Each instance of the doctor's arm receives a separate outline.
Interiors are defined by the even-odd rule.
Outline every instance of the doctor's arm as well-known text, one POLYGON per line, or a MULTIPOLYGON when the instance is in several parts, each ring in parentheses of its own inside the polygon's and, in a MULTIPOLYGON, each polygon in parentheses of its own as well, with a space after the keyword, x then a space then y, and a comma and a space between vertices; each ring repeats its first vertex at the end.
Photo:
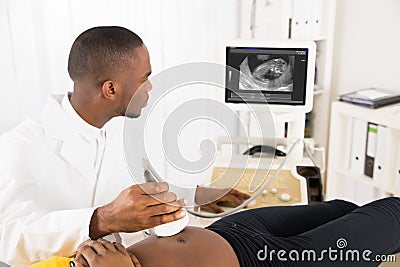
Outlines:
MULTIPOLYGON (((56 211, 48 212, 32 201, 26 201, 13 204, 0 215, 2 223, 0 241, 0 259, 14 265, 22 264, 29 265, 33 262, 42 260, 56 255, 69 256, 73 254, 80 243, 89 238, 89 234, 88 227, 91 220, 93 221, 95 208, 56 211)), ((160 223, 174 220, 179 217, 177 214, 157 215, 151 218, 151 213, 157 213, 157 207, 148 209, 151 211, 140 210, 136 213, 132 213, 127 209, 118 211, 121 213, 126 212, 125 218, 119 218, 121 223, 115 223, 112 218, 109 220, 111 228, 100 235, 104 235, 118 230, 131 231, 137 231, 160 224, 160 223), (128 224, 130 214, 137 217, 135 222, 128 224), (140 221, 142 217, 144 221, 140 221)), ((161 204, 159 212, 160 214, 168 209, 176 210, 176 206, 166 207, 161 204)), ((111 203, 110 206, 105 212, 111 212, 109 218, 116 216, 111 203)), ((24 190, 19 193, 25 194, 24 190)), ((3 194, 1 200, 5 199, 3 194)))
MULTIPOLYGON (((39 192, 36 179, 40 179, 43 170, 36 165, 45 159, 40 151, 40 143, 30 142, 20 138, 10 137, 6 135, 0 139, 0 260, 14 266, 26 266, 54 255, 62 255, 69 256, 73 254, 78 245, 89 237, 89 224, 95 208, 52 210, 46 207, 39 201, 39 197, 48 194, 48 192, 39 192)), ((70 188, 63 188, 59 191, 65 191, 69 195, 73 194, 70 188)), ((50 204, 57 199, 48 199, 50 204)))
POLYGON ((21 264, 26 265, 49 258, 55 255, 64 256, 70 256, 74 254, 78 245, 89 238, 97 238, 113 232, 133 232, 149 228, 165 222, 172 221, 179 218, 179 202, 175 205, 157 204, 153 199, 154 207, 139 207, 154 197, 144 196, 135 203, 137 211, 133 212, 133 199, 125 199, 125 205, 118 206, 127 193, 140 189, 134 188, 129 188, 121 193, 118 199, 103 208, 90 208, 54 211, 47 211, 33 201, 28 200, 17 203, 16 200, 30 194, 29 185, 22 186, 17 190, 11 190, 12 184, 7 193, 0 196, 1 203, 11 203, 7 208, 0 204, 2 211, 0 215, 1 226, 0 245, 0 259, 10 264, 17 266, 21 264), (100 234, 96 232, 89 233, 89 224, 92 229, 96 211, 104 212, 106 227, 100 234), (163 215, 171 209, 173 213, 163 215), (10 194, 12 191, 18 191, 18 194, 10 194))
MULTIPOLYGON (((92 207, 88 204, 78 205, 81 201, 91 196, 80 196, 79 191, 73 188, 54 188, 50 186, 45 189, 39 189, 38 184, 39 180, 53 179, 57 182, 57 177, 47 177, 46 172, 47 166, 51 165, 43 151, 40 140, 27 140, 25 136, 19 137, 5 135, 0 140, 0 260, 15 266, 27 266, 55 255, 64 256, 72 256, 79 244, 91 237, 99 237, 118 230, 130 232, 140 230, 145 227, 167 221, 180 216, 172 213, 163 218, 162 214, 171 210, 167 205, 154 203, 153 198, 145 195, 140 189, 133 187, 126 189, 111 203, 103 207, 92 207), (65 202, 74 202, 69 208, 55 209, 56 205, 51 205, 60 201, 65 202), (127 225, 134 214, 140 223, 127 225), (148 209, 148 205, 140 210, 143 204, 153 200, 154 207, 148 209), (51 192, 53 197, 46 200, 46 195, 51 192), (147 216, 148 220, 140 221, 147 216), (121 221, 115 223, 115 218, 121 221), (133 205, 136 210, 132 213, 133 205), (92 231, 90 234, 89 227, 92 231)), ((162 192, 160 198, 167 200, 171 195, 162 192)), ((155 186, 156 190, 162 191, 166 188, 160 187, 155 186)), ((179 210, 176 205, 172 209, 179 210)))
POLYGON ((95 210, 90 225, 90 238, 96 239, 115 232, 135 232, 154 227, 158 225, 174 221, 185 217, 185 212, 181 210, 186 204, 183 199, 177 200, 175 194, 168 191, 169 187, 167 183, 151 182, 132 186, 122 191, 115 200, 108 204, 95 210))
MULTIPOLYGON (((10 201, 9 197, 2 193, 0 201, 5 204, 4 200, 8 201, 7 208, 1 205, 2 210, 0 216, 1 225, 0 230, 0 259, 13 266, 25 266, 30 265, 35 262, 49 258, 55 255, 69 256, 73 254, 76 248, 80 243, 88 238, 88 227, 94 208, 75 209, 71 210, 49 211, 44 209, 34 201, 24 200, 18 203, 10 201)), ((25 194, 24 190, 20 190, 20 194, 25 194)))

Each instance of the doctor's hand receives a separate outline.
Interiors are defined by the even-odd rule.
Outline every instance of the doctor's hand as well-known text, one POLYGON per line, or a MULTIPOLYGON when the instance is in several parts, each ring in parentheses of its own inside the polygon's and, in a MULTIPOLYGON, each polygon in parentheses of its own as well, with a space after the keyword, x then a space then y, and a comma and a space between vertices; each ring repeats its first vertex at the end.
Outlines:
POLYGON ((167 183, 150 182, 144 184, 131 186, 124 190, 110 203, 104 206, 97 208, 93 214, 90 224, 89 231, 90 239, 96 239, 112 233, 125 232, 135 232, 180 219, 185 216, 185 211, 181 209, 186 205, 183 199, 177 201, 175 193, 168 192, 169 188, 167 183))
POLYGON ((251 196, 238 190, 229 188, 225 189, 218 189, 198 186, 196 190, 195 199, 196 204, 205 210, 214 213, 221 213, 225 211, 218 204, 226 203, 233 204, 237 206, 243 203, 245 200, 250 198, 251 196))
POLYGON ((100 240, 96 241, 87 241, 81 244, 78 248, 76 256, 74 261, 76 267, 108 267, 112 266, 125 267, 141 267, 140 263, 136 257, 125 249, 121 244, 117 243, 111 243, 105 240, 100 240))

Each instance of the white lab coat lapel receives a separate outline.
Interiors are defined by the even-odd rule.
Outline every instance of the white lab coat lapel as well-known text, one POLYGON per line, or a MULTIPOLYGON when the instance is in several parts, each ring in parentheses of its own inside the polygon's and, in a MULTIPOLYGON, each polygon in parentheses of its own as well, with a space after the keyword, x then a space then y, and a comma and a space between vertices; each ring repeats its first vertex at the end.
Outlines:
POLYGON ((134 183, 129 170, 125 162, 123 147, 123 130, 124 118, 114 118, 104 126, 107 134, 106 145, 103 162, 100 172, 96 194, 95 205, 100 204, 98 196, 104 201, 105 198, 108 203, 109 202, 116 198, 119 193, 124 189, 130 186, 134 183))
POLYGON ((86 179, 94 179, 95 175, 94 166, 92 166, 93 162, 91 160, 90 155, 92 151, 88 150, 89 147, 85 144, 86 141, 80 136, 77 134, 73 134, 68 136, 63 140, 59 154, 65 160, 86 179))
POLYGON ((80 136, 79 134, 68 121, 68 119, 60 104, 63 96, 50 97, 42 113, 42 117, 41 118, 43 123, 44 129, 48 136, 61 141, 61 145, 59 151, 53 151, 65 160, 73 168, 83 176, 85 180, 95 180, 95 173, 94 166, 91 166, 92 162, 90 156, 92 151, 88 151, 87 141, 80 136))

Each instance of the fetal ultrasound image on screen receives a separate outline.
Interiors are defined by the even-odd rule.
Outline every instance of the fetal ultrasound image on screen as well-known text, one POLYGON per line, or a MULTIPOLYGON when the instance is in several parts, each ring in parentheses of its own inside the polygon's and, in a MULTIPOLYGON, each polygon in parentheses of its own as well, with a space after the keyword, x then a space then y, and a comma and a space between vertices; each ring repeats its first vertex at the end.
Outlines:
POLYGON ((293 76, 295 56, 281 55, 253 54, 248 54, 246 58, 242 62, 239 67, 240 71, 239 84, 239 90, 258 90, 265 91, 288 92, 293 92, 293 76))

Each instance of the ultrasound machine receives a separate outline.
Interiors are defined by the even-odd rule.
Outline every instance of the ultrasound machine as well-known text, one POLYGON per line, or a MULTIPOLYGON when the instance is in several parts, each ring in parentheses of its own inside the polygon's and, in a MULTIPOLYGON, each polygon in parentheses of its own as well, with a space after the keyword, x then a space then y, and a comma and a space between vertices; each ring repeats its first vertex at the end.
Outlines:
MULTIPOLYGON (((252 208, 281 205, 292 205, 305 204, 322 200, 322 189, 319 169, 306 161, 303 157, 304 143, 305 115, 312 110, 314 84, 316 49, 315 43, 311 41, 288 41, 276 42, 246 41, 240 40, 227 43, 225 60, 227 68, 225 79, 226 86, 225 95, 225 102, 233 108, 243 113, 248 112, 269 113, 276 126, 288 125, 287 131, 283 137, 277 134, 276 138, 244 138, 239 136, 235 138, 220 138, 219 147, 226 143, 253 145, 256 151, 274 154, 273 163, 253 164, 259 157, 249 160, 245 169, 237 168, 224 168, 224 159, 217 162, 211 178, 223 184, 222 173, 226 174, 227 179, 233 175, 241 176, 235 188, 253 195, 258 192, 257 196, 248 204, 246 208, 252 208), (286 156, 279 156, 279 147, 287 152, 292 149, 286 156), (268 109, 264 108, 267 103, 268 109), (278 171, 279 175, 274 176, 278 171)), ((248 157, 248 153, 244 153, 243 157, 248 157)))

